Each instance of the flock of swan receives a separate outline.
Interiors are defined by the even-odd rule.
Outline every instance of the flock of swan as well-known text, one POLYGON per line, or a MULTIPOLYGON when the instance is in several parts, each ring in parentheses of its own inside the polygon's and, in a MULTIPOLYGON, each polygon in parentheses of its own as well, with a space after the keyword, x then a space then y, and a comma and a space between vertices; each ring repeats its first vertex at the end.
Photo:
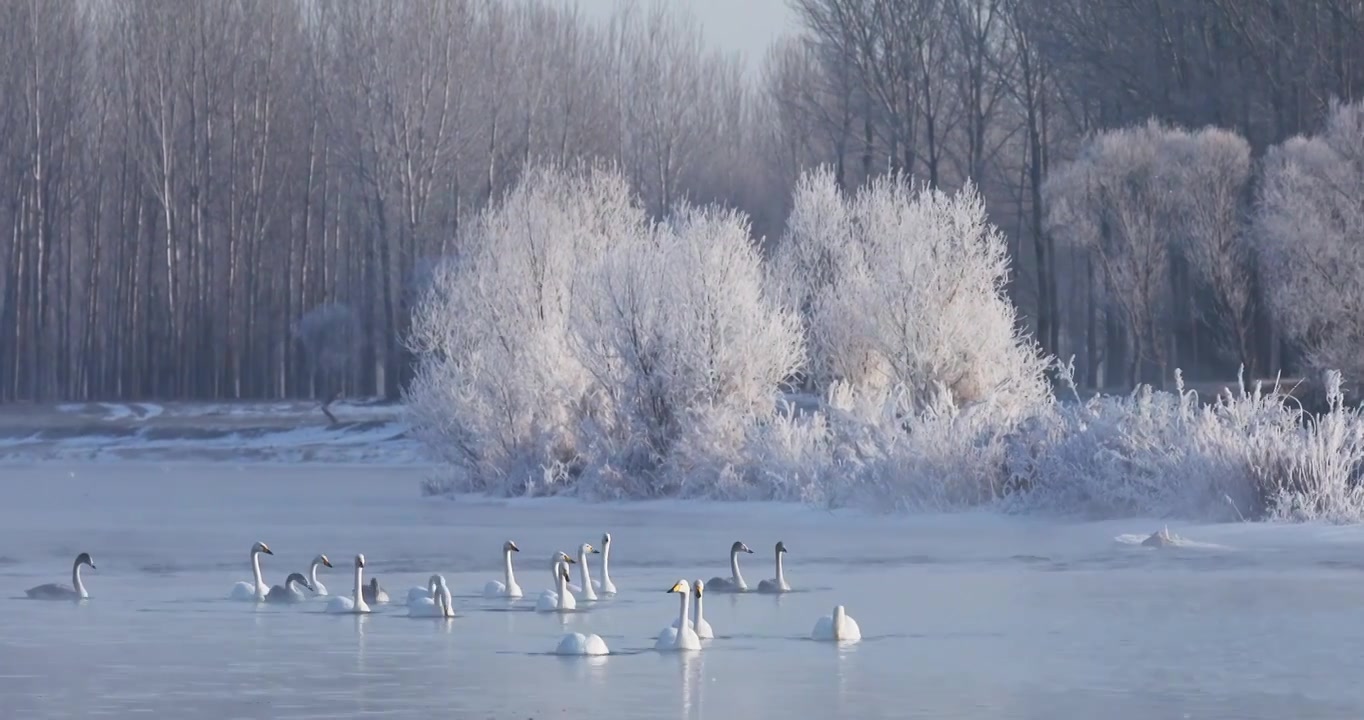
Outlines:
MULTIPOLYGON (((260 603, 301 603, 312 597, 328 597, 326 612, 336 614, 369 614, 373 605, 388 604, 391 598, 375 577, 364 583, 365 555, 355 555, 351 596, 331 596, 318 576, 320 568, 334 567, 325 554, 314 557, 307 575, 295 572, 288 575, 283 585, 268 586, 262 577, 261 556, 274 554, 265 542, 255 542, 249 554, 253 580, 235 583, 229 595, 230 599, 260 603)), ((540 593, 534 610, 545 613, 574 611, 579 597, 589 602, 618 594, 609 572, 611 534, 605 533, 599 549, 586 542, 578 547, 577 559, 559 550, 551 558, 553 587, 540 593), (600 581, 592 578, 588 558, 599 553, 602 557, 600 581), (569 565, 579 566, 579 584, 572 583, 569 565)), ((701 640, 715 639, 715 633, 703 614, 704 592, 739 593, 750 592, 739 568, 739 555, 754 553, 742 542, 734 542, 730 551, 730 578, 714 577, 707 582, 680 579, 666 591, 680 595, 678 618, 657 634, 654 649, 662 651, 701 651, 701 640)), ((452 594, 443 575, 433 574, 425 586, 410 588, 405 601, 409 617, 454 618, 452 594)), ((27 590, 29 599, 84 601, 90 597, 80 575, 83 565, 95 569, 90 553, 81 552, 74 561, 71 586, 49 583, 27 590)), ((861 640, 860 627, 841 605, 817 620, 810 638, 823 641, 854 642, 861 640)), ((503 578, 486 583, 483 595, 488 598, 521 599, 524 593, 516 581, 512 557, 521 549, 510 539, 503 544, 503 578)), ((554 653, 564 655, 606 655, 610 652, 604 640, 597 634, 569 633, 561 639, 554 653)), ((776 577, 759 582, 758 593, 784 593, 792 590, 784 575, 783 556, 788 552, 783 541, 775 544, 776 577)))

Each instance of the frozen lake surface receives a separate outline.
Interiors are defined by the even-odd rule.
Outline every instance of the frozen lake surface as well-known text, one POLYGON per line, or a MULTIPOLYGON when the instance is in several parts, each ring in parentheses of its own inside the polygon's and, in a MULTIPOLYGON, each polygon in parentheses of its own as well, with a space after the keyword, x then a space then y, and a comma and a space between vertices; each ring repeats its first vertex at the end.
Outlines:
POLYGON ((1236 525, 1170 527, 1206 546, 1151 549, 1116 539, 1155 530, 1151 521, 1084 523, 977 515, 888 518, 779 505, 682 503, 588 504, 558 500, 507 502, 419 497, 419 467, 50 463, 0 467, 0 702, 12 718, 169 717, 339 717, 578 718, 959 718, 963 719, 1364 718, 1364 531, 1357 527, 1236 525), (271 585, 325 551, 337 566, 323 577, 332 593, 347 592, 350 557, 363 551, 368 569, 399 599, 435 571, 450 580, 459 616, 451 621, 409 619, 399 603, 362 618, 324 615, 321 602, 282 608, 226 600, 233 582, 249 579, 248 549, 258 539, 273 547, 263 569, 271 585), (757 552, 742 559, 749 584, 772 575, 771 546, 786 541, 788 578, 797 591, 784 596, 706 594, 706 614, 718 637, 698 653, 663 654, 652 651, 653 636, 677 615, 677 596, 663 593, 675 581, 727 574, 727 546, 739 538, 757 552), (529 612, 539 591, 550 585, 550 553, 598 541, 603 530, 613 533, 612 576, 621 594, 565 616, 529 612), (91 552, 99 569, 85 575, 92 599, 81 604, 24 600, 24 589, 43 582, 68 581, 71 559, 82 550, 91 552), (500 577, 499 547, 506 538, 518 542, 517 573, 528 599, 511 606, 477 597, 485 581, 500 577), (815 621, 839 602, 861 623, 864 642, 843 647, 806 640, 815 621), (563 658, 549 655, 565 631, 599 632, 614 652, 606 658, 563 658))

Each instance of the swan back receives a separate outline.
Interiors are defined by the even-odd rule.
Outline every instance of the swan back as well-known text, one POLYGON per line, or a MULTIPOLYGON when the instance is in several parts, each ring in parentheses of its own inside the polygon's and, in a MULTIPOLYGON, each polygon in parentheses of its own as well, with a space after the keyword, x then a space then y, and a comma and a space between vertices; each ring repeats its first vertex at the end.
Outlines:
POLYGON ((819 618, 812 633, 812 638, 816 640, 846 642, 855 642, 861 639, 860 628, 855 620, 846 614, 845 606, 839 605, 834 608, 833 612, 829 615, 819 618))
POLYGON ((581 633, 572 633, 563 636, 556 649, 555 653, 561 655, 608 655, 609 651, 604 641, 599 635, 593 634, 585 635, 581 633))

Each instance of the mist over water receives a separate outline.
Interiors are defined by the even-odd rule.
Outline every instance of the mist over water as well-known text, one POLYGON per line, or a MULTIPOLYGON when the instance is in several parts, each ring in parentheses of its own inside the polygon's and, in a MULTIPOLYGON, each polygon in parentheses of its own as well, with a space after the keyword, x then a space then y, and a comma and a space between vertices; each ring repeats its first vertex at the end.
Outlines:
POLYGON ((1160 525, 1154 521, 1065 523, 974 514, 890 518, 777 504, 679 503, 585 504, 574 501, 420 498, 420 468, 114 463, 105 465, 48 463, 3 469, 7 501, 0 509, 0 691, 13 718, 125 717, 135 713, 229 717, 415 716, 670 718, 738 717, 979 718, 1341 718, 1364 713, 1358 608, 1364 605, 1364 530, 1353 527, 1258 525, 1177 526, 1170 529, 1195 545, 1157 550, 1132 543, 1160 525), (324 551, 338 567, 322 575, 332 594, 349 591, 349 558, 357 552, 396 599, 437 571, 450 582, 459 616, 449 621, 407 618, 402 605, 384 606, 367 618, 329 616, 320 601, 285 608, 226 600, 233 582, 249 579, 248 549, 259 538, 276 552, 263 558, 265 580, 274 585, 324 551), (790 548, 785 570, 795 592, 782 596, 706 594, 705 612, 718 637, 697 654, 680 656, 652 651, 653 637, 678 614, 677 596, 663 593, 675 580, 727 575, 727 546, 738 538, 756 550, 741 565, 750 586, 773 574, 772 547, 779 538, 790 548), (540 591, 550 586, 549 555, 599 538, 612 532, 611 574, 621 593, 564 616, 530 612, 540 591), (71 557, 89 550, 99 568, 84 575, 92 599, 81 605, 26 600, 22 591, 43 582, 68 581, 71 557), (816 619, 841 602, 862 626, 863 642, 841 648, 807 639, 816 619), (485 581, 501 577, 499 549, 506 538, 519 543, 516 571, 527 598, 514 604, 479 598, 485 581), (600 633, 613 652, 603 659, 550 656, 563 632, 600 633))

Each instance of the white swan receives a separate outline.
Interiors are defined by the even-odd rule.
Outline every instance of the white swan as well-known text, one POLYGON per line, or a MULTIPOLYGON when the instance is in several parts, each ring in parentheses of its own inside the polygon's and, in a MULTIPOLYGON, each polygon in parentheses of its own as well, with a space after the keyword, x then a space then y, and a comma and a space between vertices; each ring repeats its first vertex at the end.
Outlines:
POLYGON ((260 554, 274 554, 264 542, 256 542, 251 549, 250 557, 253 575, 253 582, 249 583, 244 581, 237 583, 233 586, 230 597, 234 600, 263 602, 269 589, 265 583, 262 576, 260 561, 260 554))
POLYGON ((371 604, 387 604, 390 600, 389 595, 386 590, 379 585, 377 578, 371 578, 370 583, 362 588, 365 601, 371 604))
POLYGON ((783 570, 783 556, 787 551, 783 541, 778 541, 775 547, 776 563, 776 574, 775 579, 769 580, 763 580, 759 583, 758 590, 761 593, 782 593, 791 591, 790 585, 785 581, 783 570))
POLYGON ((313 588, 301 573, 292 573, 287 578, 283 586, 277 585, 271 588, 264 599, 266 603, 297 603, 306 600, 305 594, 294 586, 296 585, 312 591, 313 588))
POLYGON ((609 575, 609 562, 611 542, 611 537, 610 533, 604 533, 602 538, 601 551, 602 557, 602 577, 600 581, 594 580, 592 584, 595 590, 599 593, 605 595, 617 595, 617 590, 609 575))
POLYGON ((812 632, 811 639, 823 641, 854 642, 861 640, 860 628, 855 620, 846 614, 844 606, 840 605, 835 607, 831 615, 823 616, 818 619, 812 632))
POLYGON ((563 655, 609 655, 609 650, 603 639, 597 634, 570 633, 563 636, 556 649, 554 654, 563 655))
POLYGON ((321 565, 331 569, 333 566, 325 554, 320 554, 312 561, 309 571, 309 577, 312 595, 323 596, 329 595, 327 589, 318 578, 318 570, 321 565))
POLYGON ((519 552, 517 545, 513 541, 509 540, 504 543, 503 549, 504 567, 504 581, 491 581, 486 584, 484 590, 484 596, 488 598, 521 598, 523 594, 521 589, 515 580, 512 561, 512 553, 519 552))
POLYGON ((364 599, 362 574, 365 563, 364 554, 356 554, 354 561, 354 581, 352 597, 337 596, 331 598, 327 606, 327 612, 337 614, 361 614, 370 612, 370 608, 364 599))
POLYGON ((739 569, 738 558, 740 553, 754 553, 743 542, 737 541, 731 546, 730 560, 732 579, 714 577, 706 583, 706 589, 718 592, 745 592, 749 589, 742 577, 739 569))
POLYGON ((552 570, 555 580, 556 590, 544 590, 538 598, 536 608, 537 612, 550 612, 576 610, 576 600, 568 588, 569 574, 568 565, 576 562, 564 553, 560 552, 553 557, 552 570))
POLYGON ((690 588, 687 580, 679 580, 666 592, 681 594, 680 609, 678 619, 675 625, 664 628, 659 634, 656 641, 655 649, 663 651, 701 650, 700 639, 688 619, 690 588))
POLYGON ((451 594, 442 575, 437 574, 432 576, 428 584, 433 589, 430 597, 422 599, 426 602, 408 603, 408 617, 438 617, 449 618, 454 616, 451 594))
POLYGON ((406 605, 410 608, 415 605, 423 605, 431 602, 434 595, 438 590, 437 581, 438 575, 433 575, 425 586, 410 588, 407 594, 407 598, 406 605))
MULTIPOLYGON (((695 603, 689 622, 700 639, 714 639, 713 628, 703 616, 703 592, 704 584, 698 579, 693 586, 693 592, 695 603)), ((672 628, 678 628, 679 619, 673 621, 672 628)))
POLYGON ((89 595, 81 579, 80 572, 82 565, 89 565, 92 569, 96 569, 89 553, 82 552, 75 559, 72 570, 72 585, 68 586, 56 583, 45 584, 31 588, 26 591, 27 597, 31 599, 58 600, 78 600, 87 599, 89 595))
POLYGON ((578 564, 580 568, 581 584, 577 585, 569 584, 568 589, 574 593, 581 593, 584 600, 595 601, 598 597, 594 589, 590 574, 588 555, 601 553, 589 544, 585 543, 579 547, 578 564))

